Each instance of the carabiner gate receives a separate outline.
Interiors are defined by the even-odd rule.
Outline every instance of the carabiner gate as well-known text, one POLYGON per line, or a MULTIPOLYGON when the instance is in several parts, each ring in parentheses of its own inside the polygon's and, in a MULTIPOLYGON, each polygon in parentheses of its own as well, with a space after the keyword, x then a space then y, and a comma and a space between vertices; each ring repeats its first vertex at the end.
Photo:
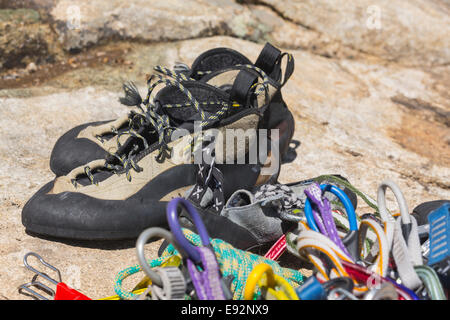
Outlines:
POLYGON ((253 268, 253 269, 246 281, 244 292, 244 300, 253 300, 255 290, 258 285, 261 289, 269 299, 274 300, 299 300, 299 299, 295 291, 289 283, 282 277, 275 274, 271 266, 264 263, 262 263, 253 268))

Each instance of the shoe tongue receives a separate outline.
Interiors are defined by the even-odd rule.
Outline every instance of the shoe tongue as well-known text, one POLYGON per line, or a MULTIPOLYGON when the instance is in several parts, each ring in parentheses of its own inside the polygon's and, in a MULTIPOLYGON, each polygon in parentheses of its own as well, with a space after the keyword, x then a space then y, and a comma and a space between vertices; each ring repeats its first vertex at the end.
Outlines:
POLYGON ((191 69, 191 77, 197 79, 201 78, 203 74, 200 72, 213 72, 222 69, 240 64, 251 64, 250 60, 239 52, 229 48, 216 48, 207 51, 201 54, 193 63, 191 69))
MULTIPOLYGON (((157 92, 155 99, 161 106, 157 112, 161 115, 168 115, 172 127, 192 129, 194 121, 202 121, 201 115, 190 102, 186 94, 177 87, 173 86, 166 86, 157 92)), ((230 104, 230 97, 228 93, 211 85, 196 81, 183 81, 182 85, 199 103, 207 118, 223 108, 223 104, 230 104)), ((137 144, 138 148, 133 154, 141 153, 145 148, 142 140, 136 137, 130 136, 117 151, 117 155, 127 155, 137 144)), ((148 136, 149 128, 144 126, 138 129, 138 134, 144 136, 148 136)), ((118 161, 115 157, 111 156, 106 160, 111 163, 115 163, 118 161)), ((152 141, 147 140, 148 144, 151 145, 152 141)))
MULTIPOLYGON (((202 120, 200 112, 193 106, 186 94, 177 87, 173 86, 167 86, 159 91, 155 99, 157 101, 162 105, 161 111, 160 112, 168 116, 173 126, 180 126, 186 123, 186 122, 191 123, 202 120)), ((184 81, 182 85, 197 101, 207 117, 217 113, 217 112, 223 108, 223 104, 227 104, 230 103, 230 98, 228 93, 211 85, 196 81, 184 81)))
MULTIPOLYGON (((201 114, 192 106, 186 94, 181 91, 178 87, 172 86, 167 86, 158 91, 155 99, 161 106, 157 112, 161 115, 167 115, 172 127, 192 129, 194 121, 201 121, 201 114)), ((207 117, 215 113, 224 107, 222 103, 229 103, 229 94, 224 91, 210 85, 196 81, 184 81, 181 85, 200 103, 200 107, 204 112, 207 117), (201 103, 209 102, 205 105, 201 103)), ((134 153, 137 154, 144 150, 144 145, 141 139, 130 136, 117 151, 118 155, 128 154, 137 144, 139 149, 134 153)), ((148 136, 149 127, 140 127, 137 133, 143 136, 148 136)), ((117 162, 113 156, 109 156, 108 162, 117 162)), ((153 141, 146 141, 151 145, 153 141)))
MULTIPOLYGON (((113 174, 111 171, 107 170, 93 170, 95 171, 91 172, 93 176, 94 176, 97 182, 100 182, 107 179, 108 178, 113 174)), ((87 186, 91 184, 91 182, 89 178, 85 175, 83 175, 77 178, 77 184, 84 186, 87 186)))

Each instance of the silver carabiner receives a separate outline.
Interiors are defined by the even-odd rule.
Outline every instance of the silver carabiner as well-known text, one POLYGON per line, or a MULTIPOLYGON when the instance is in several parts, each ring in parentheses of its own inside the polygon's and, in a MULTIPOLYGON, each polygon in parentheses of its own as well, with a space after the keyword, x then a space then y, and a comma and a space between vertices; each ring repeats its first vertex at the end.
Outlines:
POLYGON ((424 259, 428 259, 429 254, 430 250, 430 239, 427 239, 421 246, 422 255, 424 259))
POLYGON ((24 256, 23 260, 25 267, 33 272, 37 275, 44 278, 52 283, 56 285, 61 282, 63 282, 62 281, 60 270, 46 262, 41 256, 36 253, 32 252, 29 252, 24 256), (56 279, 51 278, 46 274, 41 272, 30 266, 27 260, 29 256, 33 256, 35 257, 45 266, 56 272, 59 280, 54 280, 56 279))
POLYGON ((61 274, 59 270, 55 267, 46 262, 41 256, 34 252, 30 252, 24 255, 23 262, 25 267, 34 273, 34 275, 31 282, 18 286, 18 293, 30 296, 36 299, 50 300, 42 295, 31 289, 31 287, 35 287, 45 292, 52 297, 56 296, 55 295, 55 291, 41 282, 37 281, 37 277, 41 277, 56 285, 61 282, 61 274), (52 270, 56 272, 58 276, 58 280, 53 279, 45 273, 37 270, 28 263, 28 256, 33 256, 39 260, 43 265, 52 270))
POLYGON ((385 282, 378 288, 374 288, 369 291, 369 292, 365 294, 364 299, 365 300, 398 300, 398 294, 395 288, 391 283, 387 282, 385 282))
POLYGON ((174 243, 172 234, 168 231, 161 228, 155 227, 153 228, 149 228, 143 231, 139 236, 136 243, 136 250, 138 259, 141 266, 143 270, 153 283, 154 284, 161 287, 163 285, 162 280, 159 274, 154 271, 148 264, 147 260, 145 256, 144 247, 145 245, 150 239, 155 238, 161 239, 162 238, 166 240, 172 244, 174 243))
POLYGON ((346 290, 339 287, 332 289, 328 294, 327 299, 330 300, 360 300, 356 297, 351 293, 346 290))
MULTIPOLYGON (((148 240, 155 238, 162 238, 170 243, 181 253, 180 248, 174 243, 172 234, 168 231, 164 229, 156 227, 149 228, 143 231, 138 238, 136 245, 137 256, 143 270, 153 283, 149 288, 152 292, 152 299, 183 299, 186 289, 186 285, 184 277, 180 270, 174 267, 158 268, 154 270, 150 267, 145 256, 144 247, 148 240)), ((147 294, 149 290, 146 290, 145 295, 141 295, 140 299, 147 294)))
POLYGON ((33 286, 40 289, 48 294, 52 297, 56 296, 55 295, 55 291, 38 281, 36 281, 37 275, 36 275, 31 282, 19 286, 18 290, 19 294, 22 294, 33 297, 33 298, 43 300, 49 300, 48 298, 38 293, 30 288, 31 287, 33 286))

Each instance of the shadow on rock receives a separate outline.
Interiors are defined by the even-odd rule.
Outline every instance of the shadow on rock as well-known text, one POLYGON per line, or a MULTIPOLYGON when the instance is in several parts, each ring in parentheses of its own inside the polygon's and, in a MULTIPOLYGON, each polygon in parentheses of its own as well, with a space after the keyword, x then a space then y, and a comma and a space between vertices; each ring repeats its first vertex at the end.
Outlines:
MULTIPOLYGON (((49 241, 62 243, 70 246, 88 248, 94 249, 109 250, 114 250, 127 249, 132 248, 136 246, 136 239, 107 240, 77 240, 62 238, 53 237, 39 234, 26 230, 26 234, 33 237, 38 238, 49 241)), ((160 239, 154 239, 154 241, 158 241, 160 239)), ((151 239, 148 243, 153 242, 151 239)))
POLYGON ((282 160, 282 164, 290 163, 294 161, 297 157, 297 153, 296 149, 301 145, 301 142, 296 140, 292 140, 288 148, 287 152, 283 155, 282 160))

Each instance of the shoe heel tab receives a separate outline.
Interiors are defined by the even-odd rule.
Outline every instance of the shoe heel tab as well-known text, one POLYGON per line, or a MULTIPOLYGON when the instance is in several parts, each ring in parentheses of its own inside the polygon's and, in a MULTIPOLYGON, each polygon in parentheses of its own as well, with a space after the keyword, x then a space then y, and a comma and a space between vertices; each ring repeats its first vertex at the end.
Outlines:
POLYGON ((283 86, 291 76, 294 70, 294 65, 295 65, 293 56, 289 52, 282 53, 282 51, 271 44, 267 42, 261 51, 254 65, 266 72, 270 77, 278 82, 283 86), (281 67, 283 59, 286 55, 287 59, 286 66, 283 79, 281 82, 282 75, 283 76, 281 67))
POLYGON ((272 73, 274 73, 276 68, 277 62, 282 54, 281 50, 278 49, 268 42, 267 42, 261 51, 254 65, 261 69, 268 74, 272 76, 272 73))
POLYGON ((249 103, 251 89, 258 79, 258 76, 251 72, 247 70, 243 69, 237 75, 230 91, 230 99, 239 103, 243 105, 248 105, 249 103))

